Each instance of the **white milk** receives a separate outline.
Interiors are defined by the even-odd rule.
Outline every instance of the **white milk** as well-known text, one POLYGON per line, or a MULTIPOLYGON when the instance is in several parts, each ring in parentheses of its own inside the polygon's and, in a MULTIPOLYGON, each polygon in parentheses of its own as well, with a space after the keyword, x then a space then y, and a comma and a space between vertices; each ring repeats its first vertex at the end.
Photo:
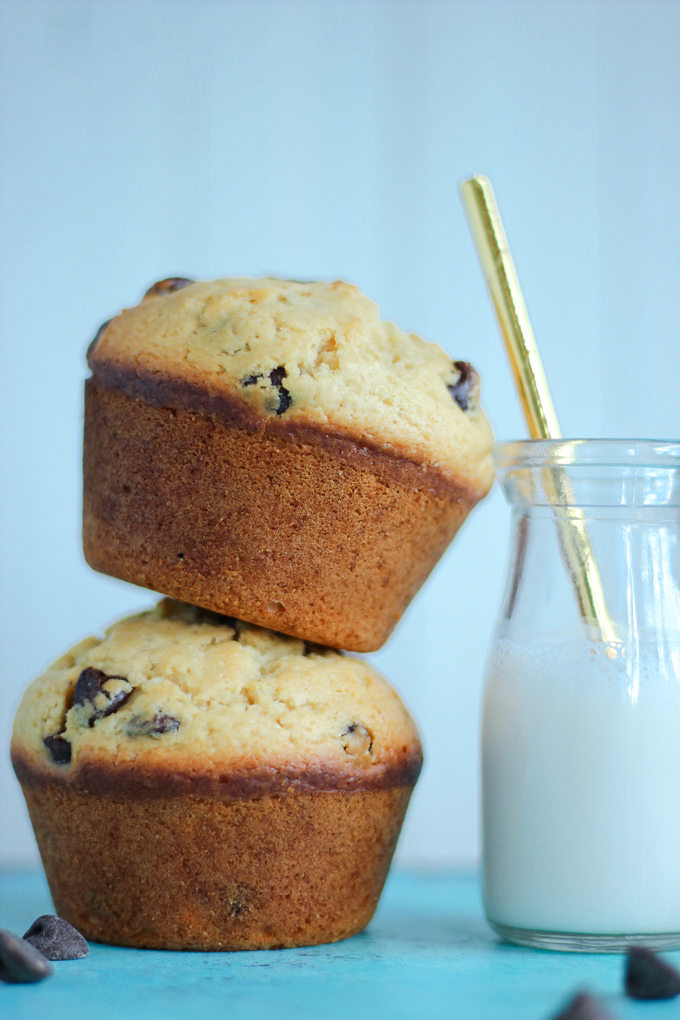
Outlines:
POLYGON ((490 659, 483 713, 483 797, 485 904, 489 920, 505 926, 546 931, 603 934, 668 933, 680 930, 680 644, 641 646, 634 661, 614 649, 575 639, 556 644, 519 644, 501 639, 490 659))

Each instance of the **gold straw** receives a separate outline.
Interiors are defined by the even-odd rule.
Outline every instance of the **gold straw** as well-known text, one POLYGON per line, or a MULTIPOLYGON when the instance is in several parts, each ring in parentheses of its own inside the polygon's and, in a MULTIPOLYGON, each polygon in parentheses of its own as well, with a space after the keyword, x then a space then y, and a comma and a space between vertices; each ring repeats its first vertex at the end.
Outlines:
MULTIPOLYGON (((487 178, 479 176, 461 183, 461 192, 478 254, 494 307, 531 437, 535 439, 560 439, 561 433, 544 371, 491 184, 487 178)), ((544 475, 560 519, 559 533, 562 550, 575 591, 581 613, 585 621, 596 626, 603 641, 610 642, 616 640, 616 632, 606 606, 602 584, 582 512, 572 506, 568 517, 565 505, 572 502, 568 478, 564 472, 554 470, 544 475)))

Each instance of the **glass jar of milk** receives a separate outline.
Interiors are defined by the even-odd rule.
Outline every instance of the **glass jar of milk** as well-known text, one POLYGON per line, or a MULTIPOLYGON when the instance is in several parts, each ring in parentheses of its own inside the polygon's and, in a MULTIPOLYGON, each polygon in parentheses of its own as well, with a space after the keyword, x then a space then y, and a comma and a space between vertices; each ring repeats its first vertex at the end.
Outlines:
POLYGON ((483 710, 482 759, 484 904, 489 923, 504 938, 521 944, 564 950, 617 951, 638 940, 663 949, 680 948, 680 442, 578 440, 501 443, 495 453, 500 482, 512 509, 514 546, 504 604, 487 668, 483 710), (585 534, 587 569, 600 590, 609 625, 603 628, 579 599, 578 563, 566 553, 569 528, 585 534))

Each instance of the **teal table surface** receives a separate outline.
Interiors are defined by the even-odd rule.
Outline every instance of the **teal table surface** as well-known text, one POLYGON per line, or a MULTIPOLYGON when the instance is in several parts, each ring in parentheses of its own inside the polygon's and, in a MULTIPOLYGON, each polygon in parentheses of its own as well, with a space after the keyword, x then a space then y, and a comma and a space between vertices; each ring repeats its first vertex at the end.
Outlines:
MULTIPOLYGON (((305 949, 232 953, 184 953, 136 950, 91 944, 90 955, 82 960, 54 963, 54 976, 35 985, 0 985, 0 1016, 9 1020, 45 1018, 49 1020, 148 1020, 151 1016, 171 1020, 222 1017, 238 1020, 378 1020, 460 1018, 464 1020, 550 1020, 576 989, 589 989, 615 1018, 680 1018, 680 999, 656 1004, 627 1001, 622 992, 623 957, 615 955, 566 954, 517 948, 500 942, 484 922, 475 874, 396 871, 391 873, 376 915, 365 932, 341 943, 305 949)), ((53 910, 44 877, 38 872, 9 872, 0 873, 0 925, 22 935, 36 916, 53 910)), ((680 952, 666 957, 680 967, 680 952)))

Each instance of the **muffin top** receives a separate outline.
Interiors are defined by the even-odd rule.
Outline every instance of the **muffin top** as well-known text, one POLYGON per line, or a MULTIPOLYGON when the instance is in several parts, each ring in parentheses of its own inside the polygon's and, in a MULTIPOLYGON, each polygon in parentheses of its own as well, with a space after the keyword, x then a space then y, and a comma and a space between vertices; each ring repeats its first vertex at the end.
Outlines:
POLYGON ((381 449, 457 478, 481 494, 489 488, 492 479, 490 426, 479 405, 479 378, 468 362, 454 361, 441 348, 380 319, 378 307, 349 283, 230 278, 207 282, 194 282, 177 278, 154 285, 138 306, 124 311, 101 328, 87 355, 95 380, 104 384, 125 386, 134 395, 153 399, 153 390, 163 386, 163 404, 172 406, 167 382, 175 383, 174 398, 186 403, 192 394, 221 399, 238 423, 253 428, 312 427, 381 449))
POLYGON ((119 621, 101 637, 89 637, 63 655, 26 689, 15 720, 11 753, 20 778, 72 783, 95 792, 163 794, 196 791, 236 798, 279 792, 291 786, 319 789, 358 789, 415 782, 422 760, 419 739, 412 720, 394 690, 365 661, 165 598, 151 611, 119 621))

